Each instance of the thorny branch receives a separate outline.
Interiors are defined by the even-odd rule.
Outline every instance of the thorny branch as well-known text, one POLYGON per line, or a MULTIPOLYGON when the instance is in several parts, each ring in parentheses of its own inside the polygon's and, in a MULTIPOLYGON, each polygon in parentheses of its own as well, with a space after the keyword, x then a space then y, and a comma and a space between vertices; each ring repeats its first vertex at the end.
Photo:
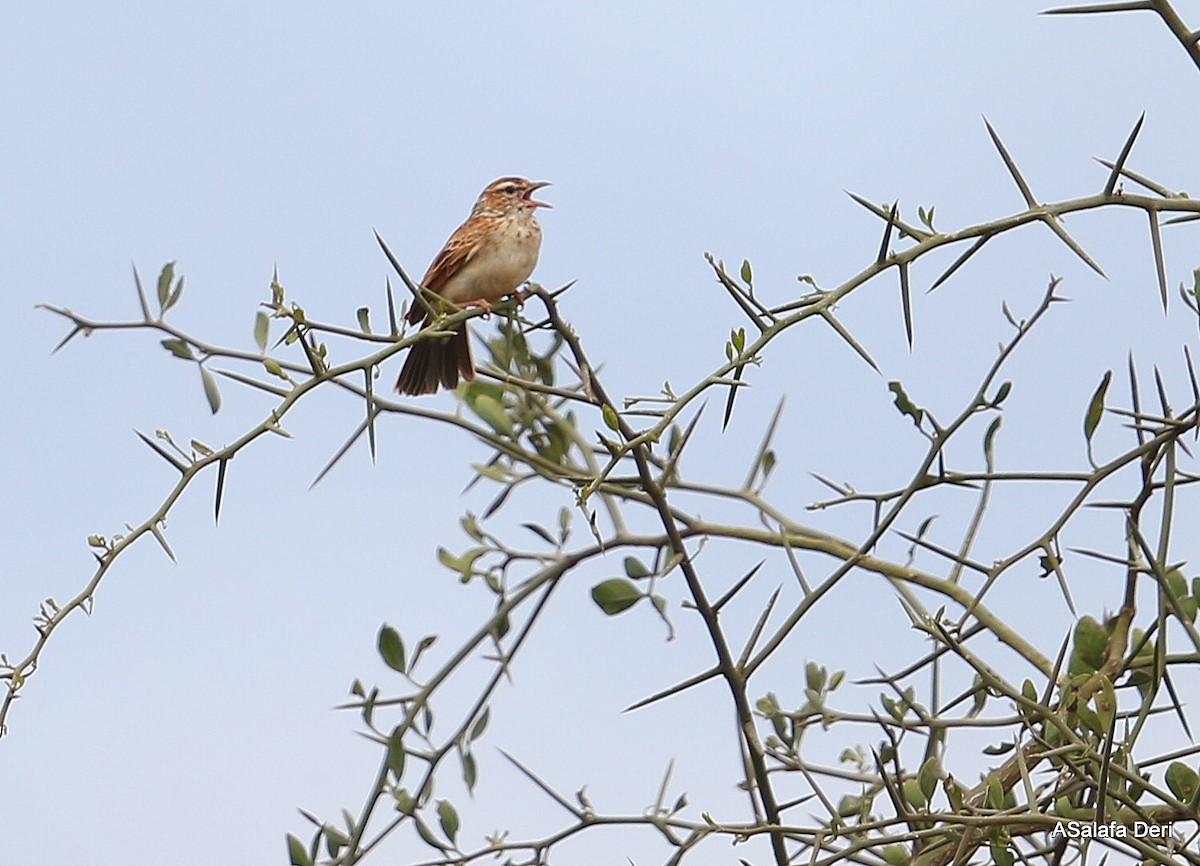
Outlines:
MULTIPOLYGON (((468 515, 462 525, 475 547, 442 563, 471 586, 494 596, 494 613, 435 666, 427 638, 409 659, 401 635, 380 633, 381 653, 412 690, 394 697, 356 682, 351 703, 382 755, 362 808, 338 825, 305 812, 315 828, 307 844, 289 836, 292 863, 352 864, 375 852, 400 829, 408 826, 430 851, 429 864, 464 864, 502 856, 510 863, 543 864, 566 838, 641 825, 657 830, 676 864, 712 838, 748 844, 764 836, 775 864, 967 863, 986 845, 994 862, 1060 862, 1067 844, 1052 834, 1064 821, 1169 824, 1196 821, 1200 776, 1186 763, 1200 748, 1154 752, 1144 735, 1154 719, 1188 722, 1173 679, 1200 662, 1200 636, 1193 625, 1200 593, 1171 558, 1173 521, 1200 476, 1184 467, 1191 456, 1186 441, 1200 426, 1200 394, 1190 348, 1184 347, 1192 400, 1174 410, 1159 376, 1159 410, 1145 411, 1132 361, 1129 408, 1112 405, 1106 375, 1083 424, 1089 448, 1101 417, 1122 414, 1132 426, 1136 444, 1087 470, 1050 472, 997 469, 992 449, 1011 384, 1000 379, 1006 364, 1058 299, 1055 279, 1028 319, 1007 314, 1014 331, 959 412, 943 425, 896 381, 891 393, 925 446, 903 487, 868 493, 826 481, 837 495, 812 507, 817 513, 863 501, 872 504, 872 519, 861 539, 845 538, 797 520, 768 496, 778 412, 761 443, 744 486, 732 488, 686 477, 681 464, 711 393, 727 393, 726 424, 739 393, 785 333, 810 321, 828 325, 864 362, 879 367, 834 311, 860 288, 896 267, 908 341, 912 345, 911 265, 938 248, 966 246, 931 288, 942 286, 982 248, 1025 224, 1043 223, 1078 257, 1101 274, 1100 265, 1061 225, 1063 215, 1131 207, 1147 214, 1157 282, 1165 311, 1168 297, 1162 225, 1200 219, 1200 203, 1125 167, 1142 124, 1139 119, 1099 194, 1042 204, 991 124, 986 130, 1026 204, 1016 213, 944 234, 922 210, 923 228, 902 218, 899 207, 853 198, 885 221, 883 240, 870 264, 836 287, 770 304, 756 288, 748 261, 737 278, 710 257, 716 279, 754 330, 733 330, 724 362, 682 393, 617 402, 561 311, 560 292, 536 291, 544 315, 506 306, 482 378, 459 392, 473 419, 380 397, 372 384, 382 364, 412 344, 480 314, 475 309, 441 317, 432 330, 404 337, 388 290, 389 334, 373 333, 364 314, 357 330, 311 320, 275 280, 256 329, 258 352, 213 345, 176 327, 165 318, 183 291, 170 265, 160 278, 157 315, 137 279, 141 320, 107 322, 49 305, 75 335, 127 329, 157 333, 173 356, 198 365, 214 412, 221 405, 215 376, 263 391, 277 400, 268 415, 223 448, 178 445, 164 430, 142 439, 180 474, 157 509, 125 534, 89 538, 98 566, 78 594, 63 605, 48 599, 35 619, 37 638, 19 661, 0 655, 0 733, 50 638, 73 612, 86 611, 123 551, 149 534, 173 557, 164 529, 168 513, 201 474, 216 470, 216 515, 230 459, 266 434, 288 435, 281 423, 315 389, 335 385, 364 401, 366 415, 317 480, 366 434, 373 454, 380 421, 412 416, 459 429, 491 451, 477 479, 500 489, 480 520, 468 515), (564 829, 516 842, 500 834, 478 849, 459 847, 459 816, 448 800, 433 801, 434 783, 454 756, 470 790, 480 773, 473 746, 485 734, 492 701, 565 575, 614 551, 628 551, 627 577, 593 587, 593 599, 608 614, 642 603, 668 619, 660 586, 679 573, 688 610, 696 612, 714 657, 709 667, 638 702, 640 708, 713 680, 723 681, 735 715, 748 812, 727 820, 668 797, 669 776, 649 810, 637 815, 599 813, 581 792, 572 800, 515 758, 510 758, 533 785, 570 815, 564 829), (844 676, 811 661, 804 668, 804 704, 789 709, 767 687, 767 663, 797 642, 797 628, 849 575, 882 577, 931 650, 915 662, 860 685, 884 685, 878 710, 845 705, 844 676), (1069 551, 1123 567, 1125 579, 1116 612, 1102 620, 1083 615, 1055 656, 987 603, 999 578, 1033 557, 1073 606, 1060 541, 1088 508, 1116 509, 1123 515, 1122 553, 1069 551), (997 486, 1063 483, 1079 488, 1044 529, 999 561, 979 563, 971 552, 997 486), (697 556, 703 546, 728 542, 753 545, 796 580, 789 596, 775 590, 749 633, 739 637, 720 613, 767 577, 761 562, 723 592, 697 556), (588 530, 577 541, 568 510, 558 514, 558 530, 526 523, 546 547, 516 547, 485 528, 515 488, 537 481, 571 491, 588 530), (927 520, 913 533, 902 527, 919 502, 949 490, 977 495, 971 527, 957 545, 937 542, 927 520), (495 667, 476 697, 440 737, 433 734, 432 706, 467 661, 486 654, 495 667), (877 748, 848 745, 835 767, 810 754, 806 736, 836 726, 849 744, 881 736, 877 748), (985 466, 957 468, 948 445, 985 420, 985 466), (1127 502, 1098 500, 1101 483, 1135 474, 1138 490, 1127 502), (703 517, 695 499, 739 506, 746 519, 722 522, 703 517), (981 730, 1003 734, 970 763, 966 735, 981 730), (908 562, 893 561, 879 549, 896 536, 912 542, 908 562), (972 787, 954 778, 951 763, 984 769, 972 787), (352 361, 332 364, 326 339, 351 349, 352 361), (287 325, 281 342, 267 351, 268 319, 287 325), (1126 192, 1122 178, 1153 194, 1126 192), (930 682, 920 697, 913 682, 922 676, 930 682), (1138 609, 1150 592, 1155 609, 1138 609), (916 566, 918 551, 935 566, 916 566)), ((1200 67, 1200 41, 1166 1, 1144 0, 1050 10, 1054 15, 1152 10, 1200 67)), ((1158 863, 1200 862, 1196 854, 1165 841, 1109 837, 1091 843, 1158 863)), ((1190 312, 1200 318, 1200 269, 1195 289, 1179 291, 1190 312)), ((402 281, 414 288, 384 244, 402 281)))

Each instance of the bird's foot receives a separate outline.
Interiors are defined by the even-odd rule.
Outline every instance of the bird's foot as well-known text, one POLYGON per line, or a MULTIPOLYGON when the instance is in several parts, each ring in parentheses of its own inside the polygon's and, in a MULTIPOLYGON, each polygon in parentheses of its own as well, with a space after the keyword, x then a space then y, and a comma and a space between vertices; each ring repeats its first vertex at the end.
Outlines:
POLYGON ((483 309, 485 313, 485 316, 490 316, 493 310, 492 304, 487 299, 479 299, 464 303, 462 306, 465 308, 474 307, 478 307, 483 309))

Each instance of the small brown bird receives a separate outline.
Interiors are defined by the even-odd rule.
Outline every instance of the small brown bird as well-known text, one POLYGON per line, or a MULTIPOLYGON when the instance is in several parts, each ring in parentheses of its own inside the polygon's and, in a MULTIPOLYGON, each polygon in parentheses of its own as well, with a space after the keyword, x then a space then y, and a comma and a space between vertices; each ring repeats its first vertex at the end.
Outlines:
MULTIPOLYGON (((530 198, 535 191, 550 184, 517 177, 503 177, 489 184, 478 197, 469 218, 452 234, 430 266, 420 284, 425 291, 461 307, 477 305, 490 309, 490 304, 515 291, 530 276, 537 262, 541 241, 541 228, 534 215, 537 208, 551 205, 530 198)), ((466 325, 458 324, 452 337, 424 340, 413 344, 395 386, 397 393, 409 395, 434 394, 440 386, 450 389, 456 388, 460 375, 469 382, 475 375, 466 325)), ((407 314, 408 323, 428 326, 431 320, 423 305, 415 302, 407 314)))

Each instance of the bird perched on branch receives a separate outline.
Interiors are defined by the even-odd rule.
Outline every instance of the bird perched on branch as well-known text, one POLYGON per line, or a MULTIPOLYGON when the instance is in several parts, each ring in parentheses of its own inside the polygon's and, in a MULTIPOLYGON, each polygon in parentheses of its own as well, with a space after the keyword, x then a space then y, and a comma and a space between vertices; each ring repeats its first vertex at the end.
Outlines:
MULTIPOLYGON (((421 288, 435 310, 442 299, 460 307, 477 305, 489 310, 492 303, 513 292, 528 279, 537 262, 541 241, 541 228, 534 214, 537 208, 551 205, 530 198, 535 191, 550 184, 517 177, 503 177, 489 184, 478 197, 469 218, 450 236, 421 281, 421 288)), ((453 337, 424 339, 412 345, 396 384, 397 393, 409 395, 434 394, 440 386, 451 390, 457 386, 460 375, 469 382, 475 375, 465 322, 454 327, 453 337)), ((407 315, 408 323, 428 326, 434 317, 416 300, 407 315)))

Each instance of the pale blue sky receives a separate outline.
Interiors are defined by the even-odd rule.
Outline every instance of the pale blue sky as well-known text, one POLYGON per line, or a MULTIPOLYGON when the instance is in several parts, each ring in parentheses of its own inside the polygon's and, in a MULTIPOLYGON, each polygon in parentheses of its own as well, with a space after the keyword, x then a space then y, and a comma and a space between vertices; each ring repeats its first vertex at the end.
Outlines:
MULTIPOLYGON (((144 4, 10 4, 0 39, 0 280, 7 303, 0 325, 5 352, 0 595, 0 651, 23 657, 39 600, 76 594, 93 570, 85 538, 142 522, 174 480, 131 428, 222 444, 261 419, 269 403, 226 384, 224 410, 210 417, 195 373, 142 334, 101 334, 49 355, 65 328, 35 303, 54 302, 102 319, 136 316, 131 261, 149 282, 168 259, 188 278, 174 322, 211 341, 251 347, 251 324, 273 270, 314 318, 350 325, 363 304, 381 321, 385 265, 370 232, 378 228, 410 271, 420 273, 487 181, 509 173, 550 180, 539 280, 550 287, 577 280, 564 306, 617 395, 654 394, 665 379, 680 387, 716 367, 736 312, 713 282, 702 253, 754 264, 757 284, 777 303, 799 292, 798 273, 832 287, 872 260, 882 227, 842 193, 936 207, 941 229, 1017 212, 1022 202, 987 138, 981 116, 990 118, 1042 199, 1070 198, 1099 190, 1105 174, 1091 156, 1114 156, 1141 111, 1148 117, 1131 165, 1175 188, 1198 189, 1199 76, 1153 17, 1038 18, 1041 2, 927 3, 536 3, 144 4)), ((18 863, 284 863, 283 833, 307 831, 295 809, 358 809, 377 759, 349 714, 330 712, 355 676, 397 689, 373 651, 376 629, 388 619, 411 639, 436 630, 447 646, 487 608, 435 565, 435 546, 465 547, 456 518, 489 502, 487 489, 460 496, 480 448, 436 426, 392 418, 383 428, 378 466, 360 448, 313 492, 307 484, 358 421, 361 407, 328 395, 289 422, 295 440, 260 442, 232 464, 221 526, 212 527, 210 482, 188 492, 168 526, 179 566, 147 542, 122 559, 101 588, 93 617, 72 620, 55 637, 0 743, 0 831, 6 858, 18 863)), ((1029 311, 1054 271, 1075 299, 1016 363, 1011 428, 1033 461, 1082 461, 1078 418, 1103 369, 1123 366, 1130 343, 1180 385, 1179 347, 1195 324, 1161 316, 1143 216, 1102 213, 1068 222, 1111 276, 1100 281, 1046 233, 1030 228, 989 248, 937 294, 917 298, 917 352, 906 351, 893 282, 871 284, 838 311, 885 369, 879 378, 828 335, 808 328, 780 342, 726 437, 704 430, 709 455, 755 443, 781 392, 790 395, 775 493, 794 512, 824 494, 808 471, 882 487, 902 481, 916 444, 892 407, 885 381, 900 377, 928 404, 956 410, 1006 333, 999 303, 1029 311), (1070 431, 1059 453, 1036 432, 1052 418, 1070 431), (893 425, 896 451, 879 450, 879 425, 893 425)), ((677 717, 704 718, 722 704, 715 692, 623 717, 620 707, 697 669, 706 657, 694 632, 667 646, 652 616, 605 619, 591 606, 584 577, 561 588, 555 622, 497 706, 471 833, 512 823, 515 836, 544 831, 562 820, 496 756, 495 745, 521 755, 568 793, 586 783, 598 808, 637 813, 651 802, 667 758, 680 758, 677 789, 737 805, 728 729, 718 724, 686 751, 667 751, 677 717), (502 808, 527 797, 528 823, 502 808)), ((845 639, 845 621, 898 615, 886 597, 877 615, 853 597, 831 601, 823 626, 793 654, 868 675, 881 649, 845 639)), ((625 847, 571 846, 557 864, 662 860, 663 849, 641 836, 625 847)), ((1194 224, 1168 235, 1169 278, 1174 286, 1197 265, 1194 224)), ((745 473, 720 457, 694 474, 726 483, 745 473)), ((551 520, 560 501, 530 501, 528 519, 551 520)), ((407 862, 421 850, 404 840, 384 862, 407 862)), ((925 286, 956 252, 913 272, 925 286)), ((1058 606, 1052 585, 1031 581, 1036 597, 1058 606)), ((726 848, 689 862, 730 863, 726 848)), ((1199 20, 1200 3, 1178 5, 1199 20)))

